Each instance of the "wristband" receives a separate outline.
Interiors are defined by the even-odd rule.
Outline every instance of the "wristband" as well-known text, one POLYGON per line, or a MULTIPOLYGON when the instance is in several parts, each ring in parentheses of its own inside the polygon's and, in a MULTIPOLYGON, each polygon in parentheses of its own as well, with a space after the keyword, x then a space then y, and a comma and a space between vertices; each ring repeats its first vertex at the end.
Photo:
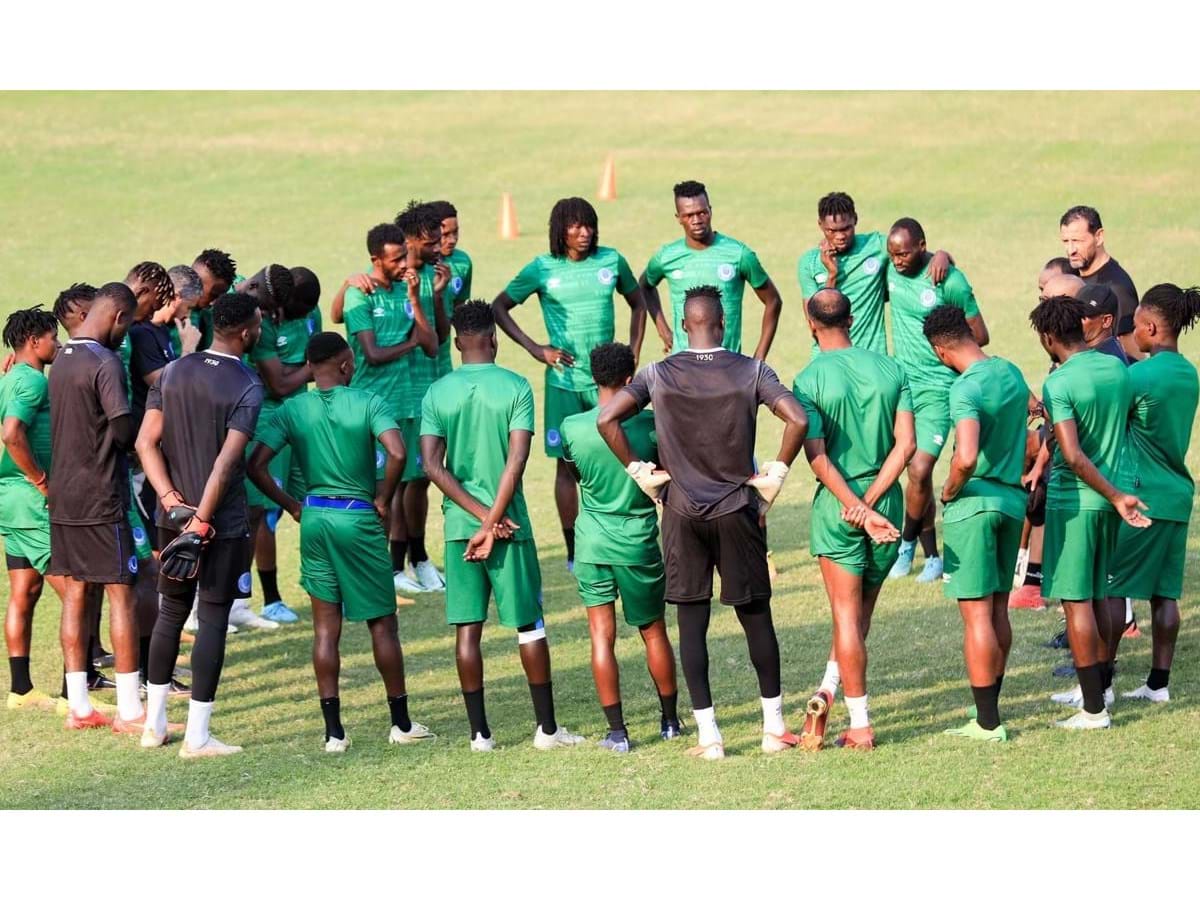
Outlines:
POLYGON ((46 484, 48 480, 48 473, 44 470, 43 470, 40 478, 31 482, 34 487, 40 487, 46 484))

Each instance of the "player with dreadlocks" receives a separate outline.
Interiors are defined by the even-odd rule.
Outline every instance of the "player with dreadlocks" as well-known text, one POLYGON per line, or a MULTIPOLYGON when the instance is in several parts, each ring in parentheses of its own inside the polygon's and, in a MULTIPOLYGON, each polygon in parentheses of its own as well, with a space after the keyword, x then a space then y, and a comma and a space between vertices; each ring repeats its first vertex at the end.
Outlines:
MULTIPOLYGON (((887 295, 888 256, 885 235, 879 232, 857 233, 858 217, 853 199, 845 192, 832 192, 819 199, 817 224, 823 235, 822 241, 803 255, 799 263, 799 281, 802 294, 806 300, 823 288, 835 287, 850 299, 852 318, 850 337, 852 345, 865 347, 879 353, 887 353, 884 323, 884 305, 887 295)), ((944 281, 953 262, 948 253, 939 249, 929 258, 924 272, 935 287, 944 281)))
POLYGON ((10 587, 5 630, 11 678, 7 709, 54 709, 54 700, 47 694, 34 688, 30 675, 30 654, 34 609, 47 579, 61 599, 66 593, 66 582, 59 576, 45 576, 50 556, 50 525, 45 497, 51 461, 49 395, 45 367, 52 362, 59 348, 56 317, 37 306, 12 313, 8 318, 3 331, 3 342, 15 355, 14 365, 0 380, 0 420, 4 445, 0 451, 0 534, 3 538, 10 587))
POLYGON ((565 544, 568 570, 573 570, 575 554, 575 523, 580 507, 575 479, 564 461, 561 430, 563 419, 598 406, 597 386, 590 368, 590 353, 596 346, 613 341, 615 330, 614 290, 622 293, 631 309, 630 340, 635 360, 639 357, 645 329, 646 309, 639 286, 625 257, 616 250, 598 244, 598 216, 590 203, 580 197, 559 199, 549 217, 549 251, 528 263, 492 302, 497 325, 545 368, 544 420, 546 456, 556 459, 555 498, 565 544), (541 304, 543 319, 550 343, 543 346, 532 339, 513 318, 511 310, 536 293, 541 304))
POLYGON ((1112 356, 1088 348, 1084 340, 1083 321, 1090 310, 1079 300, 1055 296, 1035 308, 1029 318, 1050 358, 1059 364, 1043 384, 1043 403, 1057 442, 1047 489, 1042 593, 1061 602, 1066 613, 1068 638, 1080 687, 1082 710, 1057 725, 1072 729, 1108 728, 1112 723, 1105 701, 1111 694, 1111 662, 1108 642, 1109 628, 1123 626, 1123 619, 1110 623, 1107 596, 1107 579, 1121 519, 1138 529, 1150 526, 1141 499, 1123 490, 1129 476, 1121 467, 1131 403, 1131 388, 1127 367, 1112 356))
POLYGON ((200 351, 206 349, 212 342, 212 320, 211 305, 218 297, 232 289, 241 280, 237 274, 236 261, 227 253, 219 249, 211 248, 202 251, 192 263, 192 267, 202 279, 202 294, 193 307, 190 314, 191 323, 200 331, 200 337, 196 349, 200 351))
MULTIPOLYGON (((1186 461, 1200 390, 1196 369, 1179 351, 1179 334, 1192 328, 1200 316, 1200 287, 1182 288, 1170 283, 1156 285, 1147 291, 1135 311, 1133 337, 1141 354, 1149 354, 1128 369, 1132 392, 1128 451, 1140 497, 1146 502, 1153 521, 1146 530, 1120 525, 1108 586, 1110 621, 1123 622, 1125 597, 1150 601, 1152 624, 1152 665, 1145 683, 1122 697, 1159 702, 1169 701, 1168 680, 1180 624, 1178 603, 1182 590, 1194 486, 1186 461)), ((1115 627, 1110 633, 1111 657, 1114 661, 1123 629, 1115 627)))

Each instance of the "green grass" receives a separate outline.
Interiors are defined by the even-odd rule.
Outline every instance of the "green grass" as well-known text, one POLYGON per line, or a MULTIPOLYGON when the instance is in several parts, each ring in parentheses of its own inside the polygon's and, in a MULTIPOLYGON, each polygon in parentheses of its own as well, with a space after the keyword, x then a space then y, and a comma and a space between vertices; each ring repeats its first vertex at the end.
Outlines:
MULTIPOLYGON (((325 279, 326 295, 363 263, 365 229, 394 215, 409 197, 450 197, 458 206, 479 296, 491 297, 545 244, 544 221, 558 196, 594 193, 605 153, 616 152, 620 200, 599 206, 603 241, 622 250, 638 271, 659 244, 677 237, 669 186, 694 177, 710 185, 716 227, 753 245, 782 291, 787 309, 770 361, 789 383, 808 357, 795 276, 797 256, 816 241, 815 200, 828 190, 846 189, 858 200, 862 229, 884 229, 900 215, 917 215, 934 245, 951 250, 974 285, 993 334, 993 351, 1013 359, 1037 385, 1047 364, 1025 321, 1041 263, 1058 252, 1057 219, 1074 202, 1094 203, 1110 226, 1109 245, 1143 290, 1157 281, 1195 282, 1200 200, 1193 164, 1200 151, 1200 105, 1195 94, 736 94, 206 94, 0 95, 0 312, 52 298, 68 282, 119 279, 136 260, 189 261, 202 246, 229 248, 246 272, 273 261, 311 266, 325 279), (515 244, 495 240, 499 193, 512 191, 523 230, 515 244)), ((714 693, 732 757, 719 766, 684 758, 682 745, 657 742, 657 706, 635 633, 621 632, 625 703, 637 752, 620 759, 590 747, 549 755, 531 749, 531 709, 512 634, 493 626, 484 634, 489 714, 501 751, 489 756, 469 753, 449 631, 435 595, 400 611, 413 713, 442 737, 433 746, 399 749, 384 744, 388 716, 363 627, 348 627, 343 640, 343 717, 356 745, 344 758, 322 754, 307 624, 231 638, 215 722, 216 734, 247 746, 237 758, 190 765, 108 734, 66 734, 57 718, 0 712, 0 807, 923 807, 1190 807, 1200 804, 1200 713, 1196 709, 1198 624, 1187 603, 1168 708, 1118 705, 1110 733, 1067 734, 1050 727, 1059 710, 1046 697, 1065 684, 1048 673, 1063 655, 1038 646, 1055 630, 1055 613, 1018 612, 1003 705, 1012 739, 1006 746, 971 747, 943 735, 968 702, 955 604, 910 580, 884 588, 871 637, 870 692, 880 747, 874 754, 760 755, 756 683, 732 612, 717 611, 710 638, 714 693)), ((806 540, 812 475, 800 465, 772 515, 772 542, 781 571, 774 606, 782 648, 789 724, 822 671, 829 638, 828 606, 806 540)), ((568 575, 552 500, 552 465, 536 452, 525 480, 546 579, 545 597, 560 721, 596 739, 604 729, 591 680, 586 620, 568 575)), ((34 677, 43 689, 58 683, 57 599, 47 590, 35 627, 34 677)), ((1132 688, 1149 666, 1149 638, 1125 643, 1118 689, 1132 688)), ((298 607, 296 528, 288 522, 280 532, 282 585, 298 607)), ((542 385, 536 365, 505 339, 499 360, 542 385)), ((764 415, 760 455, 773 455, 780 430, 764 415)), ((760 315, 748 292, 747 336, 752 346, 760 315)), ((439 561, 441 516, 430 517, 430 545, 439 561)), ((542 333, 533 307, 520 311, 525 328, 542 333)), ((1197 585, 1193 538, 1187 594, 1197 585)), ((1184 348, 1195 362, 1197 339, 1188 336, 1184 348)), ((845 724, 840 703, 831 729, 845 724)))

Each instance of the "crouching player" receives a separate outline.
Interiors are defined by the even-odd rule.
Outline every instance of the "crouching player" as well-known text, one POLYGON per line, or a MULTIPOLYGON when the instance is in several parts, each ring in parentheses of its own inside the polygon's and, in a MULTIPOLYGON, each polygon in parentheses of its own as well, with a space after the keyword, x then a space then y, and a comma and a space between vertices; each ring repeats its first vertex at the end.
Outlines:
POLYGON ((1006 732, 999 718, 998 700, 1012 638, 1008 615, 1008 596, 1022 532, 1026 501, 1021 482, 1025 458, 1029 390, 1018 368, 1009 361, 984 354, 962 309, 950 305, 931 310, 923 325, 924 334, 940 362, 958 375, 949 392, 949 414, 954 425, 955 447, 948 477, 942 491, 945 562, 943 585, 945 596, 957 600, 964 625, 964 655, 976 713, 966 725, 946 733, 985 741, 1007 741, 1006 732))
MULTIPOLYGON (((614 652, 616 633, 615 602, 619 593, 626 623, 638 629, 645 646, 648 667, 658 691, 661 710, 660 734, 664 740, 679 736, 675 660, 665 626, 665 573, 659 544, 656 505, 627 475, 596 429, 599 409, 633 378, 635 363, 632 348, 622 343, 606 343, 590 352, 590 368, 598 388, 598 407, 562 420, 563 458, 581 487, 581 510, 575 526, 576 544, 574 574, 587 612, 591 638, 593 675, 609 731, 601 746, 617 752, 629 751, 629 739, 622 711, 618 664, 614 652)), ((637 459, 658 464, 653 412, 644 410, 621 424, 637 459)))
POLYGON ((367 622, 376 666, 384 680, 391 717, 390 744, 406 744, 432 738, 432 732, 409 718, 402 650, 399 642, 390 556, 384 523, 405 462, 405 448, 391 407, 375 393, 349 387, 355 368, 353 351, 340 335, 327 331, 311 337, 306 353, 316 389, 287 398, 261 432, 250 462, 250 477, 263 493, 300 523, 301 584, 311 597, 314 627, 313 661, 325 727, 325 751, 342 753, 351 745, 341 721, 338 681, 340 667, 339 644, 343 619, 367 622), (268 470, 273 456, 288 445, 309 492, 302 503, 279 488, 268 470), (375 440, 382 444, 386 457, 383 481, 375 485, 375 440))

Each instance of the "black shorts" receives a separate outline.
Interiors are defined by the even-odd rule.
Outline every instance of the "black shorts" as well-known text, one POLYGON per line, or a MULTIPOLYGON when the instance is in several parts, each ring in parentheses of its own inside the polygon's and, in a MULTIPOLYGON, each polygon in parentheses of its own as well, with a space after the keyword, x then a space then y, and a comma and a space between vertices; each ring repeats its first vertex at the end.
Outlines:
POLYGON ((721 576, 720 603, 736 606, 772 597, 766 554, 766 543, 755 508, 748 506, 718 518, 706 520, 691 519, 664 506, 662 521, 663 550, 666 573, 666 601, 674 604, 711 602, 714 566, 721 576))
POLYGON ((91 583, 133 585, 139 569, 131 529, 126 519, 117 522, 91 525, 68 525, 51 523, 51 555, 47 574, 67 576, 76 580, 91 583))
POLYGON ((23 556, 5 553, 6 568, 10 571, 26 569, 33 569, 34 567, 31 561, 27 558, 23 556))
MULTIPOLYGON (((202 550, 197 578, 187 581, 177 581, 160 574, 158 580, 158 592, 164 596, 189 602, 198 595, 200 601, 223 605, 231 605, 234 599, 251 597, 251 575, 252 545, 249 536, 236 538, 214 539, 202 550)), ((178 536, 178 532, 159 527, 158 532, 159 546, 164 547, 178 536)))

